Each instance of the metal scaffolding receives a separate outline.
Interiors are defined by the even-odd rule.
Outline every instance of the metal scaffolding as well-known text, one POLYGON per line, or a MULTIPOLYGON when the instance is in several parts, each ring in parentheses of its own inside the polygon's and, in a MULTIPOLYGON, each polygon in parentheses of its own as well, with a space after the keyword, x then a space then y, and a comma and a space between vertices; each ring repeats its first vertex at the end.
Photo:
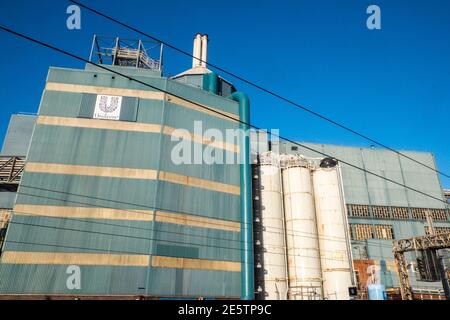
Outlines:
MULTIPOLYGON (((407 263, 405 257, 405 252, 431 250, 437 250, 450 248, 450 233, 443 233, 441 234, 433 235, 393 241, 393 251, 399 277, 400 290, 402 299, 405 300, 413 300, 413 294, 409 279, 409 276, 407 268, 407 263)), ((447 281, 444 277, 443 281, 447 281)))
POLYGON ((146 41, 107 37, 103 37, 95 35, 93 41, 90 56, 90 61, 99 64, 108 64, 118 66, 134 67, 136 68, 156 70, 162 71, 162 60, 163 44, 155 41, 146 41))
POLYGON ((14 156, 0 156, 0 190, 11 191, 16 191, 21 178, 22 173, 24 169, 25 164, 25 160, 22 158, 14 156))

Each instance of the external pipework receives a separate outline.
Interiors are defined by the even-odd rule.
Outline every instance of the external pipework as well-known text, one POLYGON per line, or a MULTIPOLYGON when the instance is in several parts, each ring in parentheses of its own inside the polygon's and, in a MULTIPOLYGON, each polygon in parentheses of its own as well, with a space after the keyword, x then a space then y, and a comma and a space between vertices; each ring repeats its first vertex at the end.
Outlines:
POLYGON ((219 90, 219 78, 217 74, 213 73, 207 73, 203 75, 203 90, 208 91, 215 94, 218 94, 219 90))
POLYGON ((240 189, 241 199, 240 203, 241 219, 241 241, 242 245, 241 252, 241 300, 254 300, 254 272, 253 249, 253 223, 252 200, 251 170, 250 161, 250 142, 249 133, 250 113, 250 102, 248 97, 245 93, 239 92, 235 92, 229 97, 233 100, 239 102, 240 136, 240 166, 241 170, 240 179, 240 189))

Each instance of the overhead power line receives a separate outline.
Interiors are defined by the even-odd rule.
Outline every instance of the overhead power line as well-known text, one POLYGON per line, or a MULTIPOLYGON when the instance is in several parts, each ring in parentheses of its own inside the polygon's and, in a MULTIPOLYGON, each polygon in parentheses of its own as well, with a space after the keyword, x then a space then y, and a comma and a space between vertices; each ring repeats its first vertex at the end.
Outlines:
MULTIPOLYGON (((118 75, 127 79, 143 85, 155 90, 165 93, 195 105, 199 107, 220 115, 231 120, 248 126, 257 130, 261 130, 261 128, 233 117, 229 115, 196 102, 181 96, 134 78, 130 76, 104 66, 93 62, 69 52, 23 34, 8 28, 0 25, 0 29, 4 31, 53 50, 76 59, 95 66, 99 68, 118 75)), ((406 185, 380 175, 350 163, 328 154, 281 136, 280 135, 272 134, 280 139, 291 143, 324 156, 333 158, 342 163, 359 170, 407 189, 428 197, 442 203, 447 204, 447 201, 406 185)))
MULTIPOLYGON (((268 89, 233 72, 227 70, 217 65, 204 61, 200 58, 195 57, 198 61, 205 63, 209 66, 233 77, 241 81, 281 100, 315 116, 347 131, 362 138, 397 154, 448 178, 450 178, 450 175, 417 160, 383 143, 357 131, 349 127, 326 116, 315 111, 279 94, 272 90, 268 89)), ((77 1, 69 0, 71 2, 81 7, 120 25, 128 29, 147 37, 189 57, 194 58, 192 54, 178 47, 156 37, 148 34, 138 29, 101 12, 77 1)))

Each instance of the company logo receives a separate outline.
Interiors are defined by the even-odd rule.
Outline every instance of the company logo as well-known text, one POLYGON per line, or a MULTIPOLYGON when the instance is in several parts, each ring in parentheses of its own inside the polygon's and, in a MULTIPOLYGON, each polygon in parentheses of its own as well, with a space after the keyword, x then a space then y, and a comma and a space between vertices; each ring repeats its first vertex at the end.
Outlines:
POLYGON ((116 97, 100 96, 99 106, 100 110, 106 113, 111 113, 115 111, 119 106, 119 98, 121 97, 116 97))

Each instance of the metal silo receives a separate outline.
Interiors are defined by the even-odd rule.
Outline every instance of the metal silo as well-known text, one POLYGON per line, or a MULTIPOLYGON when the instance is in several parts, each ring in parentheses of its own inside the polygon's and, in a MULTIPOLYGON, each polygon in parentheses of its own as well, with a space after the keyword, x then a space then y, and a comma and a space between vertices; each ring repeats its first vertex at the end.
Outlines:
POLYGON ((264 252, 263 256, 264 276, 264 283, 266 295, 265 299, 276 300, 283 300, 287 299, 288 286, 287 277, 286 252, 283 207, 282 190, 281 173, 277 156, 271 153, 261 154, 261 166, 260 170, 261 176, 261 191, 262 215, 262 224, 264 227, 262 233, 264 252))
POLYGON ((352 284, 352 279, 350 257, 348 242, 348 233, 343 202, 343 197, 339 179, 339 174, 336 161, 330 159, 326 159, 321 162, 321 167, 313 171, 313 181, 315 197, 317 223, 317 227, 319 238, 323 283, 324 299, 335 300, 349 300, 349 295, 348 289, 352 284))
POLYGON ((322 296, 322 285, 319 247, 315 215, 313 191, 309 166, 306 160, 299 156, 290 156, 284 158, 282 162, 283 170, 282 174, 283 178, 284 200, 286 222, 287 248, 290 292, 289 299, 294 300, 301 300, 320 299, 322 296))

